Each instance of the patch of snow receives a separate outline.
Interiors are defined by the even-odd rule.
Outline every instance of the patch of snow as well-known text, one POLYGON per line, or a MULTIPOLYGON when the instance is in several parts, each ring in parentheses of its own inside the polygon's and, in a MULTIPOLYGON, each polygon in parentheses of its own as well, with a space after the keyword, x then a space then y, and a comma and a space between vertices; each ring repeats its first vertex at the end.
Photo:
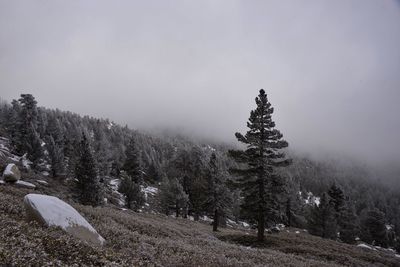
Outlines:
POLYGON ((5 181, 4 180, 0 180, 0 185, 6 184, 5 183, 5 181))
POLYGON ((42 185, 48 185, 48 182, 44 180, 36 180, 36 182, 42 185))
POLYGON ((190 221, 194 221, 194 217, 192 216, 188 216, 188 217, 190 221))
POLYGON ((113 179, 109 181, 109 184, 113 190, 117 191, 120 183, 120 179, 113 179))
POLYGON ((392 230, 393 228, 393 226, 388 224, 385 225, 387 230, 392 230))
POLYGON ((17 155, 13 155, 9 157, 9 159, 15 162, 19 162, 20 161, 20 157, 16 156, 17 155))
POLYGON ((359 241, 361 239, 359 237, 355 237, 355 241, 359 241))
POLYGON ((33 163, 31 161, 27 159, 27 154, 24 154, 21 159, 22 164, 24 168, 29 169, 30 169, 30 165, 33 163))
POLYGON ((376 249, 366 244, 361 243, 363 244, 358 244, 357 247, 368 249, 372 250, 376 250, 376 249))
POLYGON ((145 203, 145 206, 148 207, 150 206, 149 203, 145 203))
POLYGON ((286 226, 283 224, 277 224, 276 227, 278 227, 280 229, 284 229, 286 226))
POLYGON ((49 176, 49 172, 48 171, 44 171, 40 173, 44 176, 49 176))
POLYGON ((227 219, 227 223, 232 225, 236 225, 238 224, 234 221, 230 219, 227 219))
POLYGON ((243 227, 247 228, 251 226, 247 223, 242 221, 239 221, 239 225, 240 223, 243 227))
POLYGON ((158 193, 158 188, 150 186, 146 186, 148 187, 141 187, 141 190, 145 195, 146 200, 149 194, 153 196, 158 193))
POLYGON ((18 186, 24 187, 32 189, 34 189, 37 187, 33 184, 25 181, 19 180, 14 183, 14 184, 18 186))
POLYGON ((213 222, 213 220, 207 216, 203 216, 201 219, 204 221, 209 222, 213 222))
POLYGON ((122 211, 127 211, 127 209, 125 208, 121 208, 122 211))
POLYGON ((400 255, 398 254, 393 255, 398 258, 400 258, 400 255))
POLYGON ((315 197, 314 202, 318 207, 320 204, 320 197, 315 197))
POLYGON ((300 231, 295 231, 296 234, 300 234, 300 231))
MULTIPOLYGON (((314 196, 312 192, 308 192, 305 197, 304 200, 305 204, 310 205, 315 205, 319 206, 320 202, 320 197, 318 197, 314 196)), ((301 196, 302 196, 301 192, 300 195, 301 196)))

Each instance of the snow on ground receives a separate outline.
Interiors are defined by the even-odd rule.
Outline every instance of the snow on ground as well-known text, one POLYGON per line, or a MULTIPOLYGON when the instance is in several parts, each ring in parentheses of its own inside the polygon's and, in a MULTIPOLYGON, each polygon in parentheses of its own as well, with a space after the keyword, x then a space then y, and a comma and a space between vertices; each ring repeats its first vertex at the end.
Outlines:
POLYGON ((5 181, 1 180, 0 181, 0 185, 6 184, 5 183, 5 181))
POLYGON ((33 163, 31 161, 27 159, 27 154, 24 154, 20 159, 24 168, 29 169, 30 169, 30 165, 33 163))
POLYGON ((247 223, 243 221, 239 221, 239 224, 246 228, 247 228, 251 226, 247 223))
POLYGON ((398 254, 393 255, 398 258, 400 258, 400 255, 398 254))
POLYGON ((305 204, 310 205, 315 205, 319 206, 320 202, 320 197, 314 196, 312 192, 307 192, 303 198, 303 194, 304 196, 303 192, 299 191, 299 194, 303 199, 305 203, 305 204))
POLYGON ((109 184, 111 188, 115 191, 117 191, 120 183, 120 179, 114 179, 110 180, 109 184))
POLYGON ((300 232, 299 231, 295 231, 296 234, 300 234, 300 232))
POLYGON ((377 249, 370 246, 366 244, 358 244, 357 247, 365 248, 368 249, 373 250, 377 250, 377 249))
POLYGON ((212 219, 205 215, 206 216, 201 217, 201 220, 208 222, 213 222, 213 219, 212 219))
POLYGON ((158 188, 150 186, 146 186, 148 187, 142 187, 141 190, 145 195, 146 200, 147 199, 149 194, 153 196, 158 193, 158 188))

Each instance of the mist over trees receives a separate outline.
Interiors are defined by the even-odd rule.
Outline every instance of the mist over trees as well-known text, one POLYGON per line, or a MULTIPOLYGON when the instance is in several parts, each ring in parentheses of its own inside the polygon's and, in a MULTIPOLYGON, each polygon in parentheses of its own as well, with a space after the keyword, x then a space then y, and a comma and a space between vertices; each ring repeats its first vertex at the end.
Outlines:
POLYGON ((9 139, 14 153, 31 162, 31 172, 47 174, 52 178, 65 182, 79 203, 95 206, 104 204, 104 195, 111 180, 119 179, 119 192, 123 194, 126 207, 136 211, 142 209, 146 199, 143 193, 143 188, 150 185, 159 188, 156 210, 165 214, 197 220, 207 217, 212 218, 214 231, 224 226, 228 220, 249 222, 252 227, 258 227, 260 242, 264 237, 264 230, 280 223, 306 229, 313 234, 347 243, 354 243, 357 238, 369 243, 386 247, 400 248, 400 192, 373 179, 364 166, 352 162, 318 161, 295 153, 287 149, 288 144, 282 138, 282 134, 276 129, 271 117, 273 110, 263 89, 256 99, 256 109, 251 112, 246 135, 236 134, 237 139, 245 146, 236 147, 212 143, 207 143, 180 136, 159 136, 130 129, 107 120, 39 107, 32 95, 24 94, 17 100, 0 104, 0 135, 9 139))

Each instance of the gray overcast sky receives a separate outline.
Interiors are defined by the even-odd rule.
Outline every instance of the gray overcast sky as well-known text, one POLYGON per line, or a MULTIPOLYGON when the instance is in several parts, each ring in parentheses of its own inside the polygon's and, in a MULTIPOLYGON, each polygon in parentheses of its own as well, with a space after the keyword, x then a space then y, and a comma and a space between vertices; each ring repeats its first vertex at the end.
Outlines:
POLYGON ((62 109, 111 119, 134 128, 184 128, 188 132, 229 142, 234 140, 233 132, 245 130, 245 124, 259 89, 265 88, 276 111, 274 119, 293 149, 306 152, 331 151, 374 160, 391 158, 400 163, 400 2, 387 0, 331 1, 146 1, 12 1, 0 0, 0 96, 7 100, 18 98, 20 93, 31 92, 42 106, 62 109))

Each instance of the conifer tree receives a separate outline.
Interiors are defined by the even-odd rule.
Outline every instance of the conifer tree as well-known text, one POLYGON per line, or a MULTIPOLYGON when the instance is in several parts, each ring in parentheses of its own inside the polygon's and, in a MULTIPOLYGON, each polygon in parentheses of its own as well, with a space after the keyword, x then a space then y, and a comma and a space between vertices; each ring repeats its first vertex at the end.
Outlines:
POLYGON ((213 231, 217 231, 221 215, 225 213, 230 206, 232 202, 231 196, 229 191, 225 183, 226 180, 219 165, 217 161, 216 154, 212 153, 208 166, 207 187, 205 193, 206 197, 206 205, 208 209, 212 211, 213 215, 213 231))
POLYGON ((334 208, 329 202, 328 196, 324 192, 321 197, 319 205, 314 205, 308 218, 308 229, 311 234, 319 236, 324 238, 328 238, 335 239, 336 237, 336 231, 337 227, 336 222, 334 208))
POLYGON ((170 180, 166 177, 162 179, 159 197, 159 203, 162 209, 162 211, 168 215, 171 208, 173 208, 175 212, 175 217, 179 217, 182 209, 183 215, 182 213, 183 217, 186 217, 189 199, 188 195, 185 193, 181 184, 178 179, 174 178, 170 180))
POLYGON ((387 247, 387 233, 384 213, 376 209, 371 210, 362 212, 361 227, 360 236, 362 240, 371 244, 378 245, 378 246, 387 247))
POLYGON ((96 163, 94 158, 88 141, 85 134, 83 132, 81 142, 79 147, 78 156, 78 160, 75 169, 75 175, 77 180, 77 189, 80 202, 85 205, 89 205, 96 206, 101 204, 103 200, 102 194, 102 190, 97 171, 96 167, 96 163))
POLYGON ((149 182, 153 183, 160 180, 160 175, 154 163, 151 163, 147 169, 146 173, 147 181, 151 181, 149 182))
POLYGON ((345 203, 345 199, 344 194, 341 188, 340 188, 334 184, 329 188, 328 194, 330 198, 330 202, 333 206, 336 213, 339 215, 345 203))
POLYGON ((64 155, 63 151, 63 147, 56 143, 54 140, 53 136, 50 135, 46 140, 46 146, 48 153, 48 159, 51 166, 51 172, 53 177, 57 177, 63 175, 65 172, 64 155))
POLYGON ((141 185, 143 182, 143 178, 140 164, 140 160, 138 151, 135 142, 134 138, 132 137, 129 141, 128 145, 125 152, 126 154, 126 159, 122 169, 126 172, 126 174, 132 178, 134 182, 141 185))
POLYGON ((19 131, 20 123, 20 118, 21 106, 19 102, 18 101, 14 99, 11 103, 11 107, 7 115, 7 126, 6 124, 8 135, 9 135, 12 146, 14 147, 16 151, 14 152, 18 153, 20 152, 19 150, 22 146, 22 141, 21 132, 19 131))
POLYGON ((17 115, 16 129, 14 129, 18 132, 15 137, 14 143, 16 146, 17 153, 22 154, 27 153, 27 158, 33 162, 33 167, 36 168, 43 156, 42 143, 38 131, 37 133, 38 119, 37 102, 34 97, 30 94, 21 94, 21 98, 18 100, 20 109, 16 106, 19 110, 18 117, 17 115))
POLYGON ((136 183, 131 176, 130 177, 127 173, 123 172, 121 175, 121 182, 119 186, 118 191, 124 195, 127 208, 137 211, 144 205, 145 201, 145 197, 143 192, 142 192, 140 184, 136 183))
POLYGON ((251 111, 249 120, 246 125, 249 129, 245 135, 236 132, 236 138, 247 147, 244 151, 238 150, 234 150, 230 151, 230 155, 240 164, 244 164, 246 168, 240 169, 231 169, 232 173, 239 175, 238 184, 242 191, 244 199, 242 207, 249 217, 257 221, 258 227, 258 241, 263 241, 266 224, 266 216, 272 218, 276 218, 279 212, 280 208, 279 198, 282 196, 284 183, 275 170, 275 168, 288 165, 291 161, 285 158, 285 154, 280 150, 287 147, 288 143, 282 139, 283 135, 277 130, 271 116, 274 110, 267 98, 265 91, 261 89, 258 96, 255 100, 257 105, 256 109, 251 111))
POLYGON ((182 185, 185 192, 189 197, 189 209, 188 214, 193 214, 195 221, 199 220, 200 214, 203 211, 205 200, 204 190, 206 189, 206 168, 204 162, 204 156, 201 150, 198 146, 193 146, 189 151, 183 150, 179 152, 174 161, 174 165, 178 172, 182 180, 182 185))
POLYGON ((339 222, 340 232, 340 238, 343 242, 351 244, 355 244, 355 238, 357 237, 359 229, 358 224, 358 220, 353 207, 349 205, 345 205, 342 210, 340 214, 339 222))

